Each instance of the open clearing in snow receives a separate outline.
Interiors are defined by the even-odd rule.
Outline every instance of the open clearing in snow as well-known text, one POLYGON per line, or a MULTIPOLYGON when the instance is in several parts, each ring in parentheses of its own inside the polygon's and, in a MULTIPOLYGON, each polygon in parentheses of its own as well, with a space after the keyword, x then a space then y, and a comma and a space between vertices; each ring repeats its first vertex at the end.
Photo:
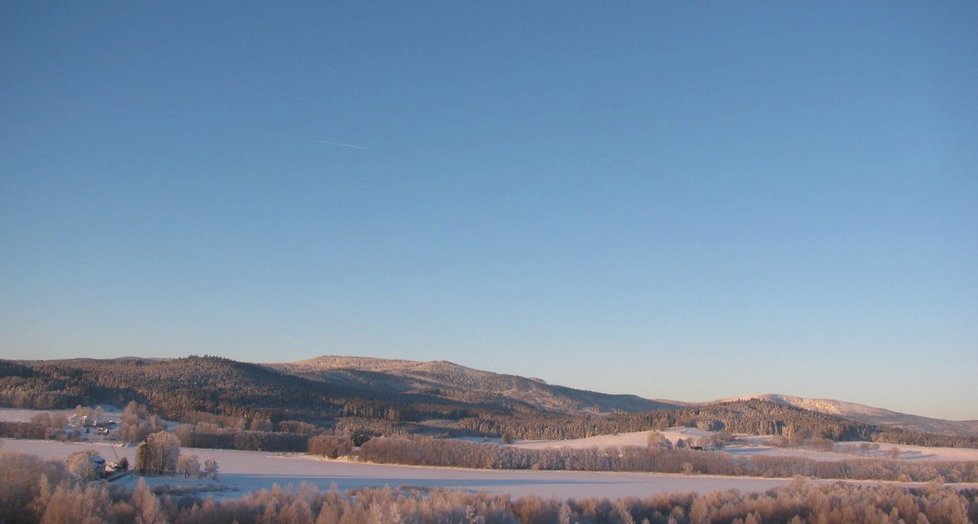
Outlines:
MULTIPOLYGON (((883 443, 845 442, 836 443, 833 451, 803 448, 778 447, 771 445, 771 436, 753 436, 737 435, 743 444, 729 445, 722 450, 733 455, 755 456, 759 455, 789 457, 799 457, 822 461, 851 460, 861 458, 892 458, 890 454, 893 447, 899 450, 899 459, 911 461, 978 461, 978 449, 930 447, 883 443), (871 448, 864 450, 860 449, 862 444, 866 444, 871 448), (871 449, 872 445, 878 445, 878 449, 871 449)), ((616 447, 646 447, 649 435, 653 431, 643 431, 608 435, 601 435, 582 439, 539 441, 518 441, 511 446, 530 449, 582 449, 616 447)), ((659 432, 674 443, 681 439, 694 442, 701 438, 712 436, 713 432, 692 428, 673 427, 659 432)))
MULTIPOLYGON (((657 493, 676 492, 691 492, 704 493, 734 489, 744 492, 760 492, 790 483, 791 479, 662 474, 657 473, 501 470, 485 470, 386 465, 326 460, 306 455, 226 450, 184 448, 185 452, 197 454, 201 459, 214 458, 220 465, 220 482, 172 477, 148 477, 147 482, 152 485, 197 486, 213 491, 216 498, 236 497, 263 488, 311 483, 323 491, 335 484, 340 491, 368 487, 412 487, 432 489, 440 488, 510 495, 516 497, 530 495, 561 498, 597 497, 601 498, 642 497, 657 493)), ((134 461, 136 448, 102 443, 65 443, 54 441, 2 439, 2 449, 37 455, 44 458, 60 460, 77 451, 94 450, 111 462, 124 456, 134 461)), ((131 475, 119 481, 134 486, 138 477, 131 475)), ((967 486, 978 488, 978 483, 967 486)))
MULTIPOLYGON (((185 452, 195 453, 202 458, 215 458, 220 466, 220 483, 233 490, 214 493, 215 497, 236 497, 247 492, 279 485, 297 485, 305 481, 325 490, 335 483, 340 491, 366 487, 400 487, 441 488, 519 496, 530 495, 563 498, 647 496, 656 493, 693 491, 703 493, 719 490, 737 489, 746 492, 758 492, 789 483, 791 479, 771 479, 735 477, 669 475, 664 474, 505 470, 481 470, 368 464, 343 461, 331 461, 305 455, 242 451, 183 448, 185 452)), ((54 441, 3 439, 2 449, 36 455, 50 459, 62 460, 73 452, 94 449, 111 462, 126 455, 132 463, 135 459, 135 448, 99 443, 65 443, 54 441)), ((186 480, 179 477, 151 477, 146 480, 152 485, 208 485, 218 489, 216 483, 203 480, 186 480)), ((120 482, 135 484, 137 477, 130 475, 120 482)))

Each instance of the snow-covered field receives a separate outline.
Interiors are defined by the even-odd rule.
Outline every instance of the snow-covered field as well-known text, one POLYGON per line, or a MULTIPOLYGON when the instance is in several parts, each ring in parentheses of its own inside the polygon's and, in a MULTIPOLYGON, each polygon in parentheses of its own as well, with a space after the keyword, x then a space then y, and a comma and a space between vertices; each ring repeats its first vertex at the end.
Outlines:
MULTIPOLYGON (((184 449, 203 460, 209 458, 217 459, 220 469, 220 481, 188 480, 177 477, 151 477, 146 480, 153 485, 199 486, 212 491, 215 497, 234 497, 263 488, 311 483, 324 490, 334 485, 341 491, 366 487, 393 487, 444 488, 516 496, 533 495, 562 498, 645 496, 665 492, 707 492, 735 489, 745 492, 758 492, 789 483, 789 479, 634 473, 506 470, 483 470, 368 464, 344 461, 329 461, 301 454, 202 449, 184 449)), ((770 445, 770 436, 739 436, 739 444, 726 447, 724 452, 736 455, 756 455, 806 457, 816 460, 849 460, 859 457, 892 457, 897 447, 899 459, 911 461, 978 461, 978 450, 881 444, 875 449, 858 442, 836 444, 834 451, 774 447, 770 445)), ((107 441, 93 433, 83 442, 70 442, 0 439, 0 448, 60 460, 77 451, 94 449, 110 463, 125 457, 134 464, 136 449, 107 441)), ((646 447, 650 431, 643 431, 563 441, 521 441, 510 445, 531 449, 565 448, 580 449, 633 446, 646 447)), ((676 427, 659 432, 674 443, 680 439, 694 443, 713 434, 704 430, 676 427)), ((40 411, 0 408, 0 420, 27 422, 40 411)), ((117 482, 135 485, 137 477, 130 475, 117 482)), ((108 408, 104 414, 118 420, 119 410, 108 408)), ((69 417, 74 410, 62 410, 69 417)))
MULTIPOLYGON (((736 477, 670 475, 660 474, 588 472, 479 470, 368 464, 324 460, 300 454, 296 455, 227 450, 184 449, 202 458, 213 458, 218 461, 220 469, 220 483, 234 490, 214 493, 216 497, 232 497, 277 484, 284 486, 308 482, 326 491, 334 483, 340 491, 365 487, 402 487, 447 488, 516 496, 533 495, 562 498, 646 496, 655 493, 692 491, 702 493, 720 490, 737 489, 744 492, 758 492, 786 484, 791 480, 736 477)), ((77 451, 94 449, 109 461, 125 456, 134 462, 135 448, 98 443, 64 443, 52 441, 2 439, 2 449, 32 454, 51 459, 62 459, 77 451)), ((178 477, 149 478, 150 484, 183 484, 187 482, 178 477)), ((130 476, 119 482, 136 483, 135 477, 130 476)), ((193 480, 190 484, 206 484, 210 481, 193 480)))
MULTIPOLYGON (((848 460, 865 457, 876 458, 892 458, 891 449, 896 448, 899 452, 898 458, 902 460, 923 461, 978 461, 978 449, 929 447, 879 443, 877 449, 861 450, 862 442, 851 442, 837 443, 833 451, 810 449, 774 447, 770 444, 770 436, 738 436, 745 444, 728 446, 722 451, 736 455, 798 457, 827 461, 848 460)), ((581 449, 635 446, 646 447, 650 430, 612 435, 602 435, 583 439, 544 441, 517 441, 513 446, 531 449, 554 449, 558 448, 581 449)), ((693 428, 670 428, 659 432, 674 443, 681 439, 688 441, 711 436, 711 432, 693 428)), ((864 443, 871 446, 877 443, 864 443)))
MULTIPOLYGON (((737 489, 742 492, 761 492, 771 488, 788 484, 790 479, 634 473, 504 470, 483 470, 368 464, 343 461, 331 461, 300 454, 293 454, 184 448, 185 452, 196 453, 201 459, 214 458, 220 465, 220 478, 218 483, 206 480, 185 480, 179 477, 149 477, 150 485, 201 485, 215 490, 214 497, 234 497, 263 488, 310 483, 325 491, 334 484, 341 491, 366 487, 398 487, 441 488, 509 495, 516 497, 528 495, 562 498, 605 497, 610 498, 639 497, 668 492, 691 492, 706 493, 719 490, 737 489)), ((89 449, 96 450, 110 462, 124 456, 134 462, 135 448, 102 443, 65 443, 52 441, 0 439, 0 449, 33 454, 44 458, 60 460, 75 452, 89 449)), ((128 476, 118 482, 134 485, 137 481, 136 476, 128 476)), ((978 488, 978 484, 968 484, 961 487, 978 488)))
MULTIPOLYGON (((603 448, 608 447, 647 447, 649 431, 636 432, 594 436, 588 438, 568 440, 547 440, 517 441, 513 446, 530 449, 553 449, 557 448, 578 449, 589 449, 595 447, 603 448)), ((714 433, 694 428, 671 428, 658 432, 674 443, 681 439, 688 441, 710 436, 714 433)))
POLYGON ((40 413, 44 413, 55 414, 59 413, 69 417, 74 414, 74 409, 48 410, 41 410, 10 408, 0 408, 0 421, 15 422, 30 422, 33 416, 40 413))
MULTIPOLYGON (((847 460, 858 457, 893 458, 892 448, 899 450, 897 457, 902 460, 925 461, 978 461, 978 449, 927 447, 880 443, 876 449, 860 450, 861 442, 851 442, 837 443, 834 451, 794 448, 784 448, 771 446, 771 436, 738 435, 742 444, 726 446, 724 452, 738 455, 761 455, 787 457, 801 457, 825 461, 847 460)), ((650 430, 612 435, 601 435, 583 439, 540 441, 517 441, 513 446, 531 449, 551 449, 558 448, 581 449, 634 446, 646 447, 650 430)), ((9 408, 0 408, 0 421, 29 422, 33 416, 39 413, 62 413, 70 417, 75 410, 40 410, 9 408)), ((674 443, 681 439, 690 443, 712 436, 713 432, 695 428, 673 427, 659 432, 674 443)), ((99 406, 105 418, 118 421, 122 413, 120 408, 105 405, 99 406)), ((93 432, 81 434, 82 439, 94 441, 108 441, 104 437, 93 432)), ((460 439, 480 443, 486 439, 472 437, 460 439)), ((162 421, 169 427, 176 427, 177 423, 170 421, 162 421)), ((499 443, 499 439, 493 439, 492 442, 499 443)))

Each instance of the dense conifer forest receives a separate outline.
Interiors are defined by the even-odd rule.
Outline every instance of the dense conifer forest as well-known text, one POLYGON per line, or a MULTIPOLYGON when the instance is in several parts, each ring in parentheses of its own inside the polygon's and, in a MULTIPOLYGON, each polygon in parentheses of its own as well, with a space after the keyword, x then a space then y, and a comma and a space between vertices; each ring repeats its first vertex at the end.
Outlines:
MULTIPOLYGON (((525 439, 568 439, 679 426, 734 433, 778 435, 799 442, 815 439, 838 441, 871 440, 903 444, 961 447, 978 447, 978 438, 927 434, 866 424, 835 416, 756 399, 713 404, 605 414, 556 412, 526 401, 500 396, 493 402, 484 394, 470 396, 478 401, 467 401, 454 392, 459 385, 430 383, 407 385, 402 377, 381 378, 382 372, 369 372, 370 381, 318 379, 291 373, 286 368, 239 362, 225 358, 192 356, 178 359, 79 359, 55 361, 0 361, 0 406, 47 409, 110 404, 122 407, 135 400, 163 418, 183 423, 181 439, 187 446, 304 451, 308 437, 323 433, 349 435, 358 443, 382 435, 479 436, 525 439)), ((39 438, 45 431, 34 423, 1 423, 0 435, 39 438)), ((588 393, 556 387, 547 394, 571 391, 574 399, 588 393)), ((641 405, 630 399, 625 405, 641 405)))

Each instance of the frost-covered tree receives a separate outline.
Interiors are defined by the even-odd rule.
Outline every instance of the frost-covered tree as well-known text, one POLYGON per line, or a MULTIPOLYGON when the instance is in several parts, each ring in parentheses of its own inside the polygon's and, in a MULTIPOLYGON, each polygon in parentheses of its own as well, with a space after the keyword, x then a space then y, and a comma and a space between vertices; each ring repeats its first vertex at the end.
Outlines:
POLYGON ((126 442, 138 442, 144 439, 148 434, 164 430, 165 426, 158 416, 150 414, 145 406, 134 401, 129 401, 120 418, 120 423, 117 433, 119 439, 126 442))
POLYGON ((256 431, 263 431, 267 432, 272 431, 273 425, 270 419, 266 417, 254 417, 250 422, 249 429, 256 431))
POLYGON ((100 419, 103 413, 101 407, 97 407, 93 408, 77 405, 74 411, 74 414, 78 421, 86 426, 95 426, 100 419))
POLYGON ((67 522, 85 524, 97 524, 108 521, 109 512, 112 507, 112 502, 105 487, 97 484, 73 485, 63 482, 56 486, 46 501, 46 506, 40 519, 41 523, 56 523, 67 522))
POLYGON ((195 478, 199 478, 202 474, 201 465, 197 455, 195 454, 182 453, 179 457, 176 470, 186 478, 194 477, 195 478))
POLYGON ((343 437, 327 435, 319 435, 309 438, 307 446, 308 453, 334 459, 350 453, 353 447, 351 440, 347 437, 343 437))
POLYGON ((657 431, 653 431, 648 434, 647 441, 647 449, 672 449, 672 442, 662 434, 657 431))
POLYGON ((214 480, 218 480, 219 468, 217 461, 212 458, 209 458, 204 461, 203 472, 204 475, 214 480))
POLYGON ((143 524, 165 524, 167 520, 162 510, 159 499, 153 494, 143 479, 139 479, 139 481, 132 493, 129 501, 135 513, 136 522, 143 524))
POLYGON ((172 474, 176 472, 177 464, 180 453, 180 441, 174 434, 163 431, 149 435, 137 450, 136 459, 136 470, 142 474, 172 474))
POLYGON ((98 477, 98 473, 95 462, 93 460, 95 453, 94 451, 82 451, 74 453, 67 458, 65 462, 67 468, 70 473, 82 481, 94 480, 98 477))

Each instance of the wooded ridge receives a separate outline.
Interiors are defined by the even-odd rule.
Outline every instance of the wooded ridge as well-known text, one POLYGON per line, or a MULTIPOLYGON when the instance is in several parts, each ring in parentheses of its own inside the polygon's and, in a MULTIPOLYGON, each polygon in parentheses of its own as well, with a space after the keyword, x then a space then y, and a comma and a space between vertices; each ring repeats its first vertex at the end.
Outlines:
POLYGON ((485 372, 446 362, 393 361, 355 357, 326 357, 288 364, 254 364, 209 355, 172 359, 137 358, 28 361, 0 360, 0 405, 19 408, 58 409, 105 404, 124 406, 133 399, 166 419, 192 424, 206 422, 216 428, 287 432, 309 434, 308 427, 367 436, 405 434, 445 436, 505 436, 522 439, 562 439, 681 426, 736 433, 780 435, 797 439, 874 440, 908 444, 978 447, 978 437, 926 434, 862 422, 757 398, 699 405, 679 405, 642 399, 629 395, 611 395, 551 385, 536 379, 485 372))

